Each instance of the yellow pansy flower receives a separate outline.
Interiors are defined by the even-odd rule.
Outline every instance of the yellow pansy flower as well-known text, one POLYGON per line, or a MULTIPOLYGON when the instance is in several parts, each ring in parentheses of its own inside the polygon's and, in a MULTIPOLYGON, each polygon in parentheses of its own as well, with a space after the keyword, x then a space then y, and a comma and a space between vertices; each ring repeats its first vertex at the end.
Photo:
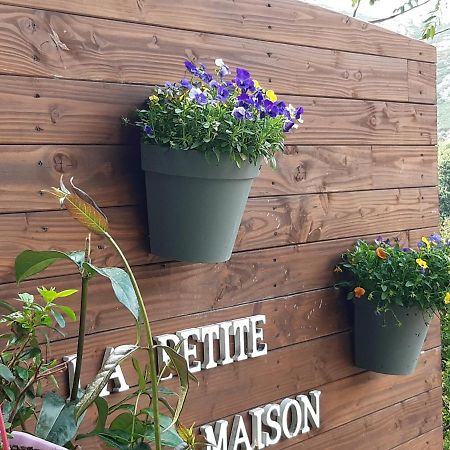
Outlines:
POLYGON ((267 90, 266 95, 266 96, 269 100, 273 102, 277 101, 277 97, 274 92, 273 90, 267 90))
POLYGON ((430 249, 431 245, 429 240, 425 237, 422 237, 421 239, 423 243, 425 243, 427 247, 427 249, 430 249))
POLYGON ((150 97, 149 95, 149 100, 152 101, 158 101, 159 99, 159 97, 155 95, 151 95, 150 97))
POLYGON ((253 80, 254 86, 257 90, 258 89, 260 88, 260 84, 259 84, 258 80, 255 79, 253 80))
POLYGON ((446 304, 450 304, 450 292, 446 292, 444 299, 444 303, 446 304))
POLYGON ((421 268, 426 269, 428 268, 428 266, 427 262, 420 258, 418 258, 417 257, 416 262, 421 268))

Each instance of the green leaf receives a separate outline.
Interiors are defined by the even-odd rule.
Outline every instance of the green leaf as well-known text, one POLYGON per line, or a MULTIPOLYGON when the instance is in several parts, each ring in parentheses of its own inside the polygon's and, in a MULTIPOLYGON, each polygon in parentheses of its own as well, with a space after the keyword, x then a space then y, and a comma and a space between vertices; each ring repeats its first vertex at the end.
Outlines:
POLYGON ((64 328, 65 326, 65 321, 63 316, 62 315, 62 314, 55 310, 52 310, 51 313, 55 319, 60 328, 64 328))
POLYGON ((407 281, 405 284, 406 287, 410 287, 414 286, 414 283, 411 281, 407 281))
POLYGON ((1 363, 0 364, 0 377, 4 379, 8 382, 10 382, 14 380, 15 378, 13 374, 9 368, 5 365, 1 363))
POLYGON ((78 425, 75 416, 75 404, 72 402, 66 402, 66 400, 51 391, 44 398, 41 411, 37 423, 35 432, 36 436, 58 445, 63 446, 74 438, 78 429, 78 425))
POLYGON ((32 276, 41 272, 58 260, 68 260, 73 262, 78 265, 80 253, 85 254, 82 252, 64 253, 64 252, 52 250, 46 251, 41 251, 25 250, 16 257, 15 264, 16 281, 18 283, 32 276))
POLYGON ((139 314, 140 310, 136 294, 128 274, 125 270, 118 268, 99 268, 89 263, 85 263, 83 266, 109 279, 116 297, 119 302, 128 309, 137 321, 139 320, 139 314))
POLYGON ((77 440, 89 437, 96 436, 100 433, 104 432, 108 415, 109 409, 108 403, 105 399, 101 397, 97 397, 94 403, 97 408, 97 421, 95 427, 91 432, 77 435, 77 440))
POLYGON ((136 358, 133 357, 132 359, 132 363, 135 370, 138 376, 138 380, 139 388, 142 390, 144 390, 146 385, 146 381, 139 362, 136 358))
POLYGON ((69 307, 64 305, 56 305, 55 307, 59 309, 65 314, 73 321, 77 320, 76 319, 76 315, 74 311, 69 307))
POLYGON ((166 429, 170 428, 172 426, 176 423, 179 418, 188 394, 190 373, 189 372, 187 363, 185 359, 172 348, 168 346, 155 346, 164 350, 169 357, 171 363, 175 369, 177 373, 180 386, 180 391, 179 391, 177 404, 173 415, 171 423, 166 429))
POLYGON ((86 389, 84 394, 76 406, 76 416, 78 419, 96 399, 100 394, 103 388, 108 382, 116 367, 120 364, 138 349, 139 347, 135 345, 123 345, 117 347, 110 353, 101 370, 97 375, 94 380, 86 389))

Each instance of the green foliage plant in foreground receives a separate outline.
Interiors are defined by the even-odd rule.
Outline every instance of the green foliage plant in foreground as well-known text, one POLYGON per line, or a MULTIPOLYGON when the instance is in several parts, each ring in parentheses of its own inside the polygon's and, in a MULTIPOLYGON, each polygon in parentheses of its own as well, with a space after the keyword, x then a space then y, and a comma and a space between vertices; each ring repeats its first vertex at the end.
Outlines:
POLYGON ((65 316, 72 320, 76 320, 75 314, 70 307, 55 301, 73 295, 77 290, 58 291, 41 287, 37 289, 42 301, 37 301, 34 296, 28 293, 20 293, 17 299, 9 303, 1 302, 0 307, 8 312, 0 316, 0 326, 4 327, 7 331, 0 335, 0 341, 2 349, 0 356, 0 402, 5 420, 6 432, 18 427, 26 430, 26 421, 36 413, 36 399, 42 396, 43 390, 49 381, 56 387, 58 387, 54 374, 65 370, 65 364, 59 364, 53 359, 48 359, 46 349, 42 344, 48 341, 48 334, 53 331, 59 332, 65 325, 65 316))
POLYGON ((354 247, 342 255, 342 262, 336 267, 335 272, 343 272, 344 280, 337 285, 344 288, 348 291, 347 299, 358 299, 364 297, 374 304, 377 313, 393 313, 393 307, 410 307, 415 306, 425 313, 431 312, 440 315, 448 311, 448 306, 450 302, 450 246, 448 241, 444 242, 439 235, 435 234, 428 238, 423 237, 416 248, 402 247, 397 243, 391 244, 388 240, 384 240, 380 237, 372 243, 359 239, 354 247))
MULTIPOLYGON (((156 346, 153 341, 149 318, 137 281, 124 254, 109 232, 109 224, 105 215, 90 197, 71 182, 71 190, 67 189, 61 178, 60 186, 50 191, 77 221, 89 231, 84 250, 70 253, 51 250, 38 251, 26 250, 16 257, 16 281, 20 282, 43 271, 56 262, 62 260, 69 261, 76 266, 81 278, 79 327, 76 366, 69 400, 53 392, 45 394, 34 434, 56 444, 70 447, 75 440, 98 435, 108 446, 120 449, 161 450, 162 446, 182 448, 198 448, 202 444, 194 440, 193 428, 184 428, 179 419, 188 393, 190 378, 196 379, 189 373, 185 359, 170 347, 159 346, 168 356, 169 362, 158 371, 156 364, 156 346), (98 374, 85 390, 78 389, 83 359, 89 283, 96 275, 109 279, 116 298, 133 316, 137 329, 136 344, 118 346, 111 353, 98 374), (146 352, 147 360, 143 365, 137 358, 131 359, 138 379, 138 387, 122 401, 110 407, 100 394, 116 367, 139 350, 146 352), (120 258, 125 269, 114 267, 99 268, 91 260, 91 233, 97 234, 109 242, 120 258), (77 434, 87 409, 96 406, 98 419, 94 430, 83 435, 77 434), (179 391, 176 395, 160 385, 160 381, 168 370, 178 375, 179 391), (160 409, 161 404, 168 412, 168 416, 161 414, 160 409), (111 424, 107 426, 107 417, 114 414, 111 424), (144 331, 144 338, 140 337, 141 326, 144 331)), ((56 299, 77 291, 65 291, 58 293, 41 289, 40 293, 46 303, 42 317, 44 326, 53 327, 52 319, 60 327, 65 323, 61 311, 74 320, 74 312, 68 308, 52 303, 56 299)), ((15 376, 8 353, 2 352, 0 370, 0 399, 7 408, 6 421, 11 415, 11 409, 6 402, 15 393, 1 388, 15 376)), ((38 358, 29 375, 18 372, 17 377, 29 377, 38 383, 42 371, 56 367, 54 360, 39 366, 38 358)), ((32 357, 39 358, 37 342, 33 336, 22 342, 20 352, 33 351, 32 357)), ((10 429, 35 412, 33 404, 10 422, 10 429)), ((1 318, 11 325, 15 312, 1 318)), ((29 295, 23 293, 21 297, 28 301, 30 307, 35 307, 29 295)), ((12 346, 16 338, 13 334, 10 338, 12 346)))

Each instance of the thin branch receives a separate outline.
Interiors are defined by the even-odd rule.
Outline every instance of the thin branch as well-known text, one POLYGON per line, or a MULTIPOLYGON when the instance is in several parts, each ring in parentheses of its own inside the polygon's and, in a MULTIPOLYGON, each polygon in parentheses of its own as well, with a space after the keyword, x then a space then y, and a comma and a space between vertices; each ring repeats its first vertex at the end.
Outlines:
POLYGON ((353 12, 353 17, 356 17, 358 9, 359 9, 361 2, 361 0, 358 0, 358 1, 355 8, 353 12))
POLYGON ((413 6, 409 9, 404 11, 401 11, 390 16, 384 18, 376 19, 368 22, 375 24, 373 23, 380 23, 389 20, 393 19, 399 16, 409 12, 419 7, 423 6, 431 1, 432 0, 425 0, 424 2, 415 6, 413 6))
POLYGON ((446 28, 442 30, 436 32, 435 35, 435 36, 439 34, 441 34, 445 32, 450 31, 450 27, 449 27, 447 28, 446 28))

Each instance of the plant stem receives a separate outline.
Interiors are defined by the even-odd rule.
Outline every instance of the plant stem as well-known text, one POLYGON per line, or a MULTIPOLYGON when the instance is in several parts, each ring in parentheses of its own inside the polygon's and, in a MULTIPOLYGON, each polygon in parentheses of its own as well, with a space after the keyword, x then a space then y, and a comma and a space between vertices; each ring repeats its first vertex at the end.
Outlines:
POLYGON ((75 401, 77 398, 80 380, 85 338, 86 321, 87 309, 87 300, 89 277, 87 276, 82 276, 81 299, 81 303, 79 323, 76 364, 72 387, 70 398, 71 401, 75 401))
POLYGON ((6 430, 5 424, 3 419, 3 415, 1 405, 0 406, 0 434, 2 445, 3 450, 10 450, 9 443, 6 430))
POLYGON ((127 259, 118 245, 109 233, 105 232, 105 236, 114 248, 122 260, 122 261, 129 276, 136 294, 145 329, 148 346, 148 352, 150 367, 150 373, 152 396, 152 404, 154 424, 156 450, 161 450, 161 436, 159 412, 158 387, 158 376, 156 368, 155 346, 154 346, 152 333, 148 316, 142 296, 138 285, 127 259))

